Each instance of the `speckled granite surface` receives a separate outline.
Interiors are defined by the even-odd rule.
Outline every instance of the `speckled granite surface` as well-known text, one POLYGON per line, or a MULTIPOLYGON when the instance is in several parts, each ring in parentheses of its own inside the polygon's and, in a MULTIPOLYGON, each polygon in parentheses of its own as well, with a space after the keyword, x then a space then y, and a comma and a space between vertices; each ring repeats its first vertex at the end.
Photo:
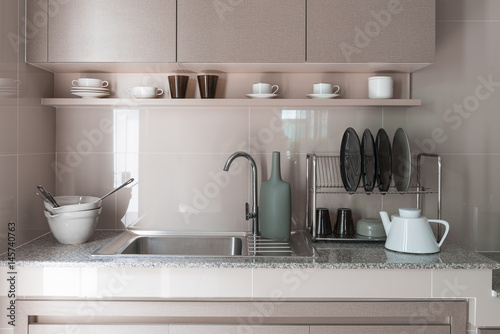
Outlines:
MULTIPOLYGON (((96 231, 89 242, 79 245, 61 245, 53 237, 51 233, 45 235, 16 249, 16 267, 48 266, 91 267, 126 267, 189 268, 294 268, 345 269, 500 269, 500 263, 492 259, 459 247, 450 242, 445 242, 440 253, 429 255, 414 255, 398 253, 384 249, 384 242, 316 242, 315 246, 319 254, 316 259, 256 258, 182 258, 176 257, 150 258, 97 258, 90 256, 94 251, 120 234, 120 231, 96 231)), ((6 266, 8 262, 4 254, 0 259, 0 266, 6 266)))

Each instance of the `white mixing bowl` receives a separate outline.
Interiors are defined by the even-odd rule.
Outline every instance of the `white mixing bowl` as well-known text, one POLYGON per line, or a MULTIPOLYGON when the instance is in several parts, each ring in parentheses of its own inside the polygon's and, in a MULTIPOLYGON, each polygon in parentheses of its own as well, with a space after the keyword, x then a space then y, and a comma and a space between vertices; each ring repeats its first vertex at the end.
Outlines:
POLYGON ((99 216, 101 212, 101 208, 83 211, 69 212, 57 214, 52 214, 48 211, 44 211, 44 214, 47 219, 51 232, 58 241, 63 244, 78 244, 86 242, 92 235, 98 221, 99 216))
POLYGON ((57 214, 67 212, 74 212, 79 211, 92 210, 101 207, 102 202, 99 197, 87 196, 58 196, 54 198, 61 207, 54 207, 50 204, 44 200, 44 206, 46 210, 53 214, 57 214))

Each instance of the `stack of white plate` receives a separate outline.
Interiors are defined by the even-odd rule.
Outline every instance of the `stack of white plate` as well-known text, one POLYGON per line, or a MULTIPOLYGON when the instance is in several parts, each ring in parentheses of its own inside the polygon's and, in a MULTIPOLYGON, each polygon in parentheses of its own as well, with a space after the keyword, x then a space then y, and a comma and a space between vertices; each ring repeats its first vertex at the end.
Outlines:
POLYGON ((71 94, 84 98, 97 98, 106 97, 110 95, 107 81, 103 81, 99 79, 87 78, 81 78, 77 80, 73 80, 73 85, 71 88, 71 94))

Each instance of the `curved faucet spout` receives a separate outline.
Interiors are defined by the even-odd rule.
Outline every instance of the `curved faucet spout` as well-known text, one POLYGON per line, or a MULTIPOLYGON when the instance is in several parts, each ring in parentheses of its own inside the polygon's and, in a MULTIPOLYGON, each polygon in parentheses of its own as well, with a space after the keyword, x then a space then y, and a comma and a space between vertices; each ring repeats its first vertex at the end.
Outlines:
POLYGON ((229 171, 230 166, 235 159, 239 157, 243 157, 247 159, 251 166, 252 170, 252 202, 252 210, 250 213, 248 203, 246 203, 246 220, 253 219, 252 230, 252 234, 255 236, 259 235, 258 203, 257 192, 257 168, 256 164, 254 160, 250 155, 245 152, 238 151, 232 154, 227 160, 223 169, 225 171, 229 171))

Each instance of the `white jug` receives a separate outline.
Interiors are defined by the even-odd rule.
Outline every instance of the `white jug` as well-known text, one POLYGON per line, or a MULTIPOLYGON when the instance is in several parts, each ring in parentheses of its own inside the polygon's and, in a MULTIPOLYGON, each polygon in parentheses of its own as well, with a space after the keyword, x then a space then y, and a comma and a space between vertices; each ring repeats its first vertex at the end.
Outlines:
POLYGON ((436 253, 440 251, 440 247, 446 238, 449 231, 449 223, 443 220, 428 220, 426 217, 420 216, 422 210, 411 208, 399 208, 399 216, 395 215, 391 223, 388 215, 386 211, 381 211, 380 214, 387 237, 385 248, 398 252, 424 254, 436 253), (437 243, 436 238, 430 226, 429 222, 439 223, 444 225, 446 229, 441 241, 437 243))

